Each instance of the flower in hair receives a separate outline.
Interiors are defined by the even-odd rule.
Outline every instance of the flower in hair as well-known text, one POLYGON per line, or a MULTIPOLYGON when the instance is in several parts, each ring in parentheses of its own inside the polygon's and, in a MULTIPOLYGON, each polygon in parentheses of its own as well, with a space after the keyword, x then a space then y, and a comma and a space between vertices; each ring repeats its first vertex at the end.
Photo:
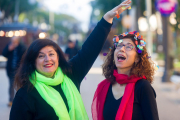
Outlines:
POLYGON ((122 42, 121 38, 119 41, 119 38, 120 36, 124 37, 128 35, 129 34, 134 35, 135 43, 138 49, 137 51, 138 53, 142 53, 143 49, 144 51, 143 46, 144 48, 146 44, 145 40, 144 40, 142 35, 140 35, 140 33, 136 31, 130 31, 132 32, 127 32, 117 35, 119 36, 115 35, 113 39, 114 44, 115 48, 119 42, 120 44, 122 42), (139 43, 138 41, 139 39, 139 43))
POLYGON ((117 35, 116 40, 117 43, 119 41, 119 37, 117 35))
POLYGON ((138 41, 136 39, 135 44, 138 45, 138 41))
POLYGON ((118 42, 119 44, 123 42, 123 40, 121 38, 118 42))

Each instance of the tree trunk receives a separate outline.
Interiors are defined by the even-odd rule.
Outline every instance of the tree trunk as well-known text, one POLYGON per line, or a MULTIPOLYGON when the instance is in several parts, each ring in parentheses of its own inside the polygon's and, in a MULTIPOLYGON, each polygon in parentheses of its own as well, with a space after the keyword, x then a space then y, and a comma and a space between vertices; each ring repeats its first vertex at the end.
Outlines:
POLYGON ((170 82, 170 77, 171 73, 170 66, 171 66, 170 62, 172 62, 170 59, 170 54, 169 49, 170 51, 170 46, 169 42, 170 44, 169 35, 170 33, 168 32, 170 28, 169 29, 169 25, 168 21, 169 17, 163 17, 162 15, 163 30, 163 49, 165 57, 165 67, 164 65, 165 69, 164 74, 162 78, 162 82, 170 82))
POLYGON ((137 9, 136 16, 136 27, 135 25, 136 31, 139 31, 138 22, 138 20, 140 16, 140 11, 141 13, 140 8, 140 0, 136 0, 136 8, 137 6, 136 11, 137 9))

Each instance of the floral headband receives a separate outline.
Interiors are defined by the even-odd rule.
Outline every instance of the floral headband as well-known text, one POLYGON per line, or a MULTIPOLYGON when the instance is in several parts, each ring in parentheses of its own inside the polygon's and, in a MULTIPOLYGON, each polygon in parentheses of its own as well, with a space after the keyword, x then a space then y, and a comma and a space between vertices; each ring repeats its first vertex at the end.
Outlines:
POLYGON ((128 35, 129 34, 136 35, 134 36, 135 42, 135 43, 137 46, 138 50, 137 51, 139 54, 142 53, 143 49, 144 51, 143 47, 145 47, 146 43, 144 39, 143 40, 143 36, 138 33, 140 32, 134 31, 130 32, 128 32, 118 35, 114 35, 113 41, 115 46, 115 47, 122 42, 123 42, 123 40, 118 38, 121 36, 123 36, 124 37, 128 35))
MULTIPOLYGON (((123 36, 124 37, 128 35, 129 34, 136 35, 134 36, 135 42, 135 43, 138 49, 137 51, 140 55, 144 49, 142 48, 145 47, 146 43, 144 38, 143 40, 143 36, 138 33, 140 32, 134 31, 130 32, 126 32, 122 34, 116 35, 114 35, 113 42, 114 42, 114 46, 117 47, 117 45, 123 42, 123 40, 118 38, 121 36, 123 36)), ((143 57, 151 58, 151 56, 149 56, 148 57, 147 52, 143 57)), ((159 67, 157 64, 155 67, 155 70, 158 70, 159 68, 159 67)), ((109 48, 110 52, 112 48, 110 46, 109 48)), ((105 56, 109 53, 105 53, 103 55, 105 56)))

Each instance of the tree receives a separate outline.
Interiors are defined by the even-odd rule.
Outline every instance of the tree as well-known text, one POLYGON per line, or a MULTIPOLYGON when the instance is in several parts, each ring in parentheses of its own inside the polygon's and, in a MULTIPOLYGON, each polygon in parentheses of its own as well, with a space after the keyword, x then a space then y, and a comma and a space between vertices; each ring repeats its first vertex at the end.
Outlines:
MULTIPOLYGON (((78 23, 79 25, 79 21, 77 20, 73 17, 65 14, 61 14, 53 13, 54 15, 54 29, 50 29, 48 32, 51 34, 56 33, 63 33, 65 38, 65 40, 66 40, 68 36, 72 33, 73 33, 73 26, 77 25, 78 23)), ((49 20, 49 11, 39 8, 37 9, 35 9, 31 11, 25 13, 21 13, 19 18, 21 21, 22 22, 26 19, 30 20, 29 21, 32 25, 35 20, 38 24, 45 23, 48 25, 50 25, 51 24, 49 20)))
MULTIPOLYGON (((13 17, 15 13, 15 6, 16 0, 0 0, 0 9, 1 11, 5 11, 5 17, 3 18, 9 18, 7 17, 11 16, 13 17)), ((35 4, 31 4, 30 5, 29 0, 19 0, 19 14, 23 12, 27 12, 36 8, 37 8, 37 4, 38 6, 37 1, 35 4)))

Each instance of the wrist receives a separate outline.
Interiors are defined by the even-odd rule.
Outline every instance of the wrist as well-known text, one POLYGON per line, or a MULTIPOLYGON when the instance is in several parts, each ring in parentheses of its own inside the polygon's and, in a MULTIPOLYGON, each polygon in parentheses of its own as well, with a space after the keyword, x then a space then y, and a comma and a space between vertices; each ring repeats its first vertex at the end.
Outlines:
POLYGON ((108 15, 108 13, 106 13, 103 17, 108 23, 112 24, 113 22, 113 18, 108 15))

